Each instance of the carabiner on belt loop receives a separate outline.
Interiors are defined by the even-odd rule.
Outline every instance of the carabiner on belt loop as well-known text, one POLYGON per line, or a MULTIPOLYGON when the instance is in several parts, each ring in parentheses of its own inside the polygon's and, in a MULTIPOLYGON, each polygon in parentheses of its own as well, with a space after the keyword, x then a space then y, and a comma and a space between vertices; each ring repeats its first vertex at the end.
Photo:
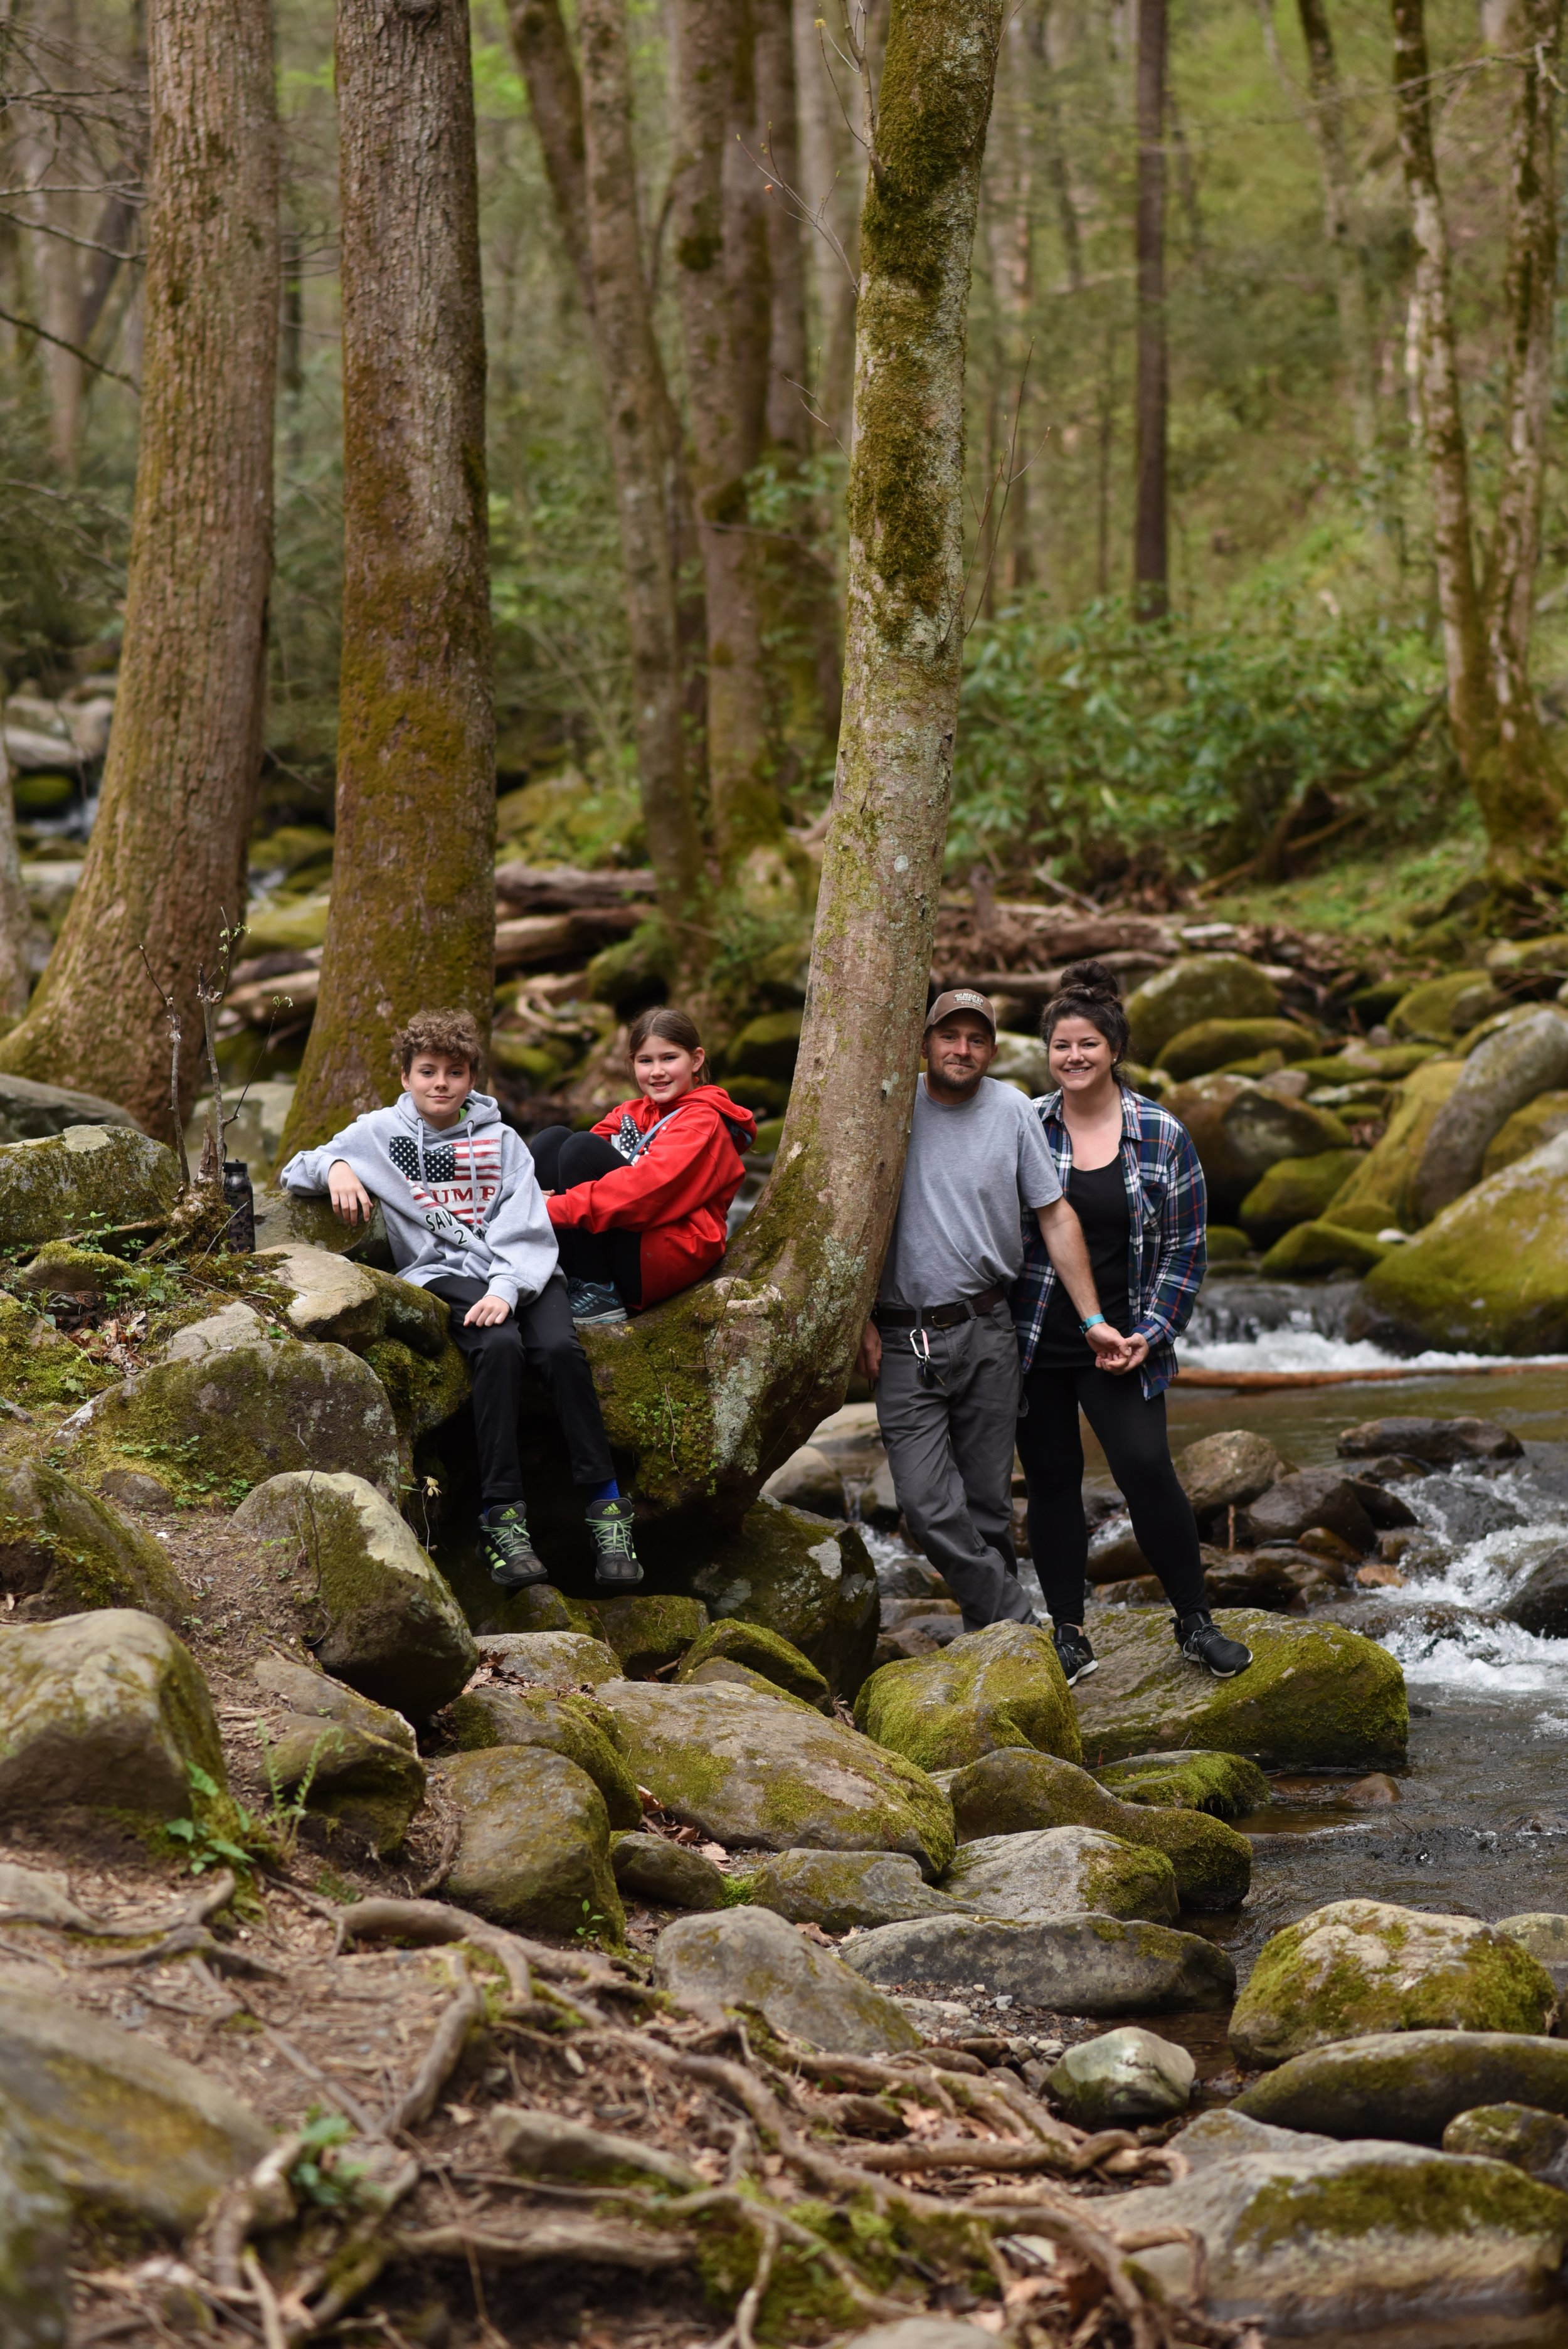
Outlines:
POLYGON ((929 1390, 939 1387, 941 1382, 931 1357, 928 1334, 923 1326, 917 1323, 909 1334, 909 1342, 917 1364, 917 1374, 922 1387, 929 1390))

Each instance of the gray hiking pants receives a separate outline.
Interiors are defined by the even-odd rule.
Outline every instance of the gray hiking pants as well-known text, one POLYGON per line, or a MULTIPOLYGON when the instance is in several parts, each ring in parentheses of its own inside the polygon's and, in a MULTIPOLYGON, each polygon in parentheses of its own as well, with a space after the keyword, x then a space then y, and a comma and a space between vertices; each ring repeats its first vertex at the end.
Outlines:
POLYGON ((961 1609, 965 1631, 999 1620, 1032 1621, 1034 1610, 1016 1577, 1012 1534, 1011 1477, 1021 1381, 1017 1344, 1011 1317, 1004 1303, 986 1315, 947 1329, 923 1332, 938 1383, 923 1386, 908 1331, 886 1329, 876 1394, 878 1419, 898 1502, 916 1544, 946 1581, 961 1609))

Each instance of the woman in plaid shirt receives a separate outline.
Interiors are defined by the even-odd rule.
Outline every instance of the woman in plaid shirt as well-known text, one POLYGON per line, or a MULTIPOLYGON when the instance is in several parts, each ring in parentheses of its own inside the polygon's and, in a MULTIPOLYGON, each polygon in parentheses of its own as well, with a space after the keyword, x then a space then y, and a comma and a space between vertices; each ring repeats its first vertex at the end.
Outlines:
POLYGON ((1196 1521, 1171 1460, 1163 1392, 1175 1372, 1174 1340, 1188 1321, 1205 1270, 1205 1185, 1195 1149, 1181 1122, 1119 1080, 1130 1033, 1114 973, 1094 961, 1070 966, 1040 1022, 1057 1089, 1035 1103, 1064 1190, 1083 1227, 1104 1318, 1129 1340, 1128 1359, 1114 1371, 1098 1368, 1081 1323, 1037 1235, 1028 1237, 1024 1269, 1010 1296, 1024 1372, 1018 1448, 1027 1482, 1030 1548, 1052 1619, 1054 1642, 1069 1686, 1098 1667, 1084 1627, 1088 1532, 1082 1506, 1083 1456, 1078 1413, 1087 1416, 1128 1505, 1136 1538, 1173 1605, 1175 1636, 1183 1655, 1225 1679, 1250 1664, 1251 1651, 1222 1632, 1209 1612, 1196 1521))

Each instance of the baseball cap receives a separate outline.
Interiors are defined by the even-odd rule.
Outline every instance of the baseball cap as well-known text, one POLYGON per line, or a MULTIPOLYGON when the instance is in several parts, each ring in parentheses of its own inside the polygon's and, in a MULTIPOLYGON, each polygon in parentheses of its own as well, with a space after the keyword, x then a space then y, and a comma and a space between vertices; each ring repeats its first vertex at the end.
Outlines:
POLYGON ((985 1022, 995 1037, 997 1030, 996 1019, 990 999, 976 989, 959 987, 941 993, 930 1008, 925 1023, 926 1031, 951 1014, 959 1011, 973 1012, 985 1022))

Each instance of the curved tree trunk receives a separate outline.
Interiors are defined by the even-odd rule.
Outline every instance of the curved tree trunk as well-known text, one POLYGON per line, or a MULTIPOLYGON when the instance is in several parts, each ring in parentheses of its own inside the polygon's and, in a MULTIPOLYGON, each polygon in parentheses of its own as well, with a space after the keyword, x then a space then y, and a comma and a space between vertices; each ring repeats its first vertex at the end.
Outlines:
POLYGON ((483 326, 478 242, 474 122, 467 0, 339 0, 336 43, 342 195, 345 563, 335 866, 318 1007, 284 1138, 284 1154, 317 1143, 349 1117, 394 1096, 393 1034, 421 1005, 467 1008, 488 1030, 493 988, 494 746, 486 498, 483 326))
POLYGON ((720 1276, 623 1328, 588 1331, 613 1439, 636 1455, 638 1495, 667 1522, 738 1518, 771 1469, 841 1398, 886 1247, 907 1144, 947 823, 963 635, 963 390, 970 262, 1003 0, 893 0, 873 166, 862 222, 853 456, 850 483, 849 619, 845 707, 798 1069, 772 1181, 720 1276))
POLYGON ((1363 259, 1355 233, 1351 172, 1346 149, 1344 93, 1325 0, 1297 0, 1299 20, 1307 57, 1312 102, 1312 124, 1319 152, 1324 203, 1324 223, 1333 272, 1343 360, 1349 375, 1352 422, 1357 450, 1364 456, 1375 447, 1377 433, 1375 354, 1363 259))
POLYGON ((272 29, 267 0, 152 0, 148 24, 152 128, 141 421, 120 680, 103 788, 81 883, 26 1020, 0 1042, 0 1067, 119 1101, 152 1132, 172 1138, 164 1019, 140 965, 139 947, 185 1016, 186 1034, 198 1034, 197 964, 212 964, 223 913, 234 921, 243 905, 245 845, 260 757, 266 608, 271 561, 273 437, 278 305, 277 150, 272 29))
POLYGON ((1168 430, 1169 373, 1165 284, 1164 224, 1167 172, 1164 142, 1168 30, 1167 0, 1139 0, 1137 18, 1137 195, 1136 216, 1137 346, 1134 557, 1134 612, 1140 619, 1164 618, 1169 605, 1167 438, 1168 430))

